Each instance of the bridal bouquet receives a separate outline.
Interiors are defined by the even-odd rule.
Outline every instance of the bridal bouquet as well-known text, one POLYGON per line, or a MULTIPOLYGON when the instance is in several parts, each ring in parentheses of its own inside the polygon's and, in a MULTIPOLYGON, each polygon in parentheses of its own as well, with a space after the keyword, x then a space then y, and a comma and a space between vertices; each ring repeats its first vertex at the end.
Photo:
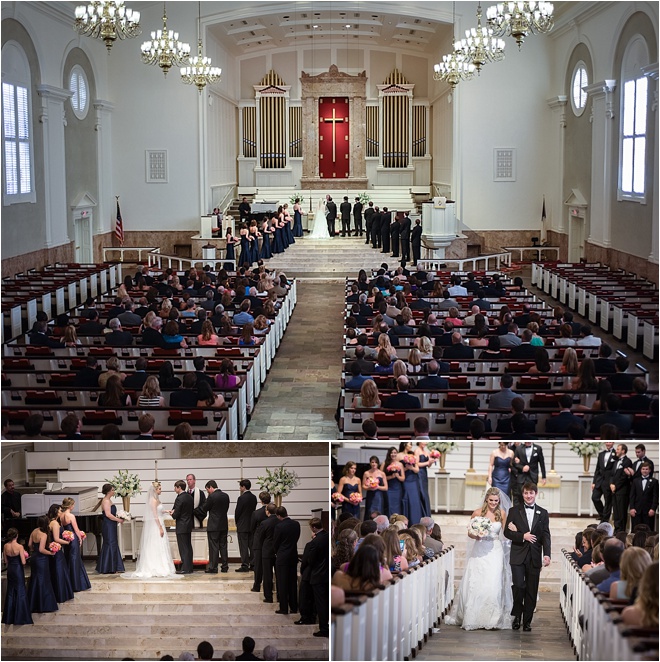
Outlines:
POLYGON ((356 505, 362 502, 362 497, 359 493, 355 492, 350 495, 349 500, 353 505, 356 505))
POLYGON ((111 479, 105 479, 106 482, 112 485, 115 489, 117 496, 124 497, 129 497, 142 493, 141 484, 139 476, 136 474, 129 474, 127 470, 119 470, 118 474, 111 479))
POLYGON ((380 484, 379 483, 378 479, 370 476, 365 479, 367 488, 378 488, 380 484))
POLYGON ((68 530, 62 532, 61 537, 65 540, 69 542, 71 542, 74 538, 74 533, 68 530))
POLYGON ((344 501, 345 499, 343 495, 338 492, 334 492, 331 496, 331 499, 335 502, 339 503, 344 501))
POLYGON ((491 522, 488 518, 484 517, 476 517, 471 519, 469 525, 469 531, 480 538, 485 536, 491 529, 491 522))
POLYGON ((119 511, 118 511, 116 516, 121 519, 123 519, 127 521, 131 521, 132 517, 130 513, 123 510, 119 511))
POLYGON ((406 454, 402 457, 401 461, 404 465, 413 466, 417 463, 417 461, 414 455, 410 454, 406 454))
POLYGON ((297 474, 293 471, 286 470, 283 465, 272 471, 266 467, 266 476, 258 476, 256 480, 262 490, 266 491, 272 495, 280 495, 283 497, 287 496, 293 489, 300 484, 300 480, 297 474))
POLYGON ((52 553, 56 553, 60 551, 61 549, 61 545, 54 541, 49 544, 48 548, 52 553))

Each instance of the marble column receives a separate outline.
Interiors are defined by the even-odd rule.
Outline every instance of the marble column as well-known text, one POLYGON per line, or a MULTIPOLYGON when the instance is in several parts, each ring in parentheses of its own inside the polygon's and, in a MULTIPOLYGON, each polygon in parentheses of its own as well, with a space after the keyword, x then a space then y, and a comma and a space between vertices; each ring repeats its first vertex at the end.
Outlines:
POLYGON ((113 205, 112 146, 112 129, 111 120, 114 104, 108 101, 97 99, 92 103, 96 113, 95 128, 97 135, 98 167, 98 189, 99 197, 97 211, 95 215, 93 233, 98 234, 113 231, 116 209, 113 205))

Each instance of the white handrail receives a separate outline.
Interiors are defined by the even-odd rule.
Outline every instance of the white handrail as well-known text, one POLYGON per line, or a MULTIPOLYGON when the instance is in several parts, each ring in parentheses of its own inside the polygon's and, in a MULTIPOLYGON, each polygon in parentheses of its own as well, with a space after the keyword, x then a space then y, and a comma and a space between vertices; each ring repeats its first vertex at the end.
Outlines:
POLYGON ((483 266, 484 270, 488 270, 491 264, 491 260, 495 262, 495 267, 498 271, 502 265, 511 266, 511 255, 508 251, 499 253, 487 254, 469 258, 458 259, 452 258, 425 258, 418 261, 418 265, 421 264, 423 269, 437 271, 446 269, 448 265, 457 265, 459 271, 466 271, 466 265, 470 265, 469 270, 474 271, 479 270, 479 263, 483 261, 483 266))

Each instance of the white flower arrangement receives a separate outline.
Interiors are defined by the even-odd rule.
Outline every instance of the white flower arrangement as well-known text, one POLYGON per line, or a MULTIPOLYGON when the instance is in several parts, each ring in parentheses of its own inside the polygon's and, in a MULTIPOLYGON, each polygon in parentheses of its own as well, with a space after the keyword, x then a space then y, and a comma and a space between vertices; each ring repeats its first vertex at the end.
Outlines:
POLYGON ((117 512, 117 517, 126 521, 131 521, 132 517, 130 513, 123 510, 117 512))
POLYGON ((480 538, 485 536, 489 532, 491 531, 492 525, 491 521, 488 518, 479 516, 471 519, 469 525, 469 531, 480 538))
POLYGON ((449 453, 456 449, 459 443, 455 441, 449 441, 447 442, 431 442, 427 444, 428 448, 438 451, 442 453, 449 453))
POLYGON ((121 497, 129 497, 142 493, 140 478, 137 474, 129 474, 127 470, 119 470, 118 474, 111 479, 105 479, 107 483, 111 484, 115 489, 116 494, 121 497))
POLYGON ((568 444, 571 450, 581 457, 597 455, 601 449, 602 442, 591 442, 569 441, 568 444))
POLYGON ((362 206, 367 206, 371 199, 368 193, 367 192, 363 192, 356 196, 357 197, 358 197, 360 202, 364 205, 362 206))
POLYGON ((289 198, 289 202, 292 207, 296 203, 296 199, 298 199, 300 204, 302 205, 305 198, 303 192, 298 192, 300 193, 295 193, 289 198))
POLYGON ((297 474, 293 471, 285 469, 283 465, 273 470, 266 468, 266 476, 258 476, 256 480, 261 489, 266 491, 272 495, 280 495, 283 497, 287 496, 293 489, 300 484, 300 480, 297 474))

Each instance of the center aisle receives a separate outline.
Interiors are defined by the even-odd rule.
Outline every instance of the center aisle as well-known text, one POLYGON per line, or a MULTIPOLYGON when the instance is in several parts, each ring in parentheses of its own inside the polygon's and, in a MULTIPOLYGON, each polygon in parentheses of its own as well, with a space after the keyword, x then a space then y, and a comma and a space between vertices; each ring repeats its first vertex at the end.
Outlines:
POLYGON ((331 280, 315 281, 303 280, 298 282, 298 296, 296 306, 247 428, 245 440, 271 439, 276 440, 292 439, 307 440, 338 439, 338 429, 334 418, 340 389, 344 294, 343 280, 331 280))

